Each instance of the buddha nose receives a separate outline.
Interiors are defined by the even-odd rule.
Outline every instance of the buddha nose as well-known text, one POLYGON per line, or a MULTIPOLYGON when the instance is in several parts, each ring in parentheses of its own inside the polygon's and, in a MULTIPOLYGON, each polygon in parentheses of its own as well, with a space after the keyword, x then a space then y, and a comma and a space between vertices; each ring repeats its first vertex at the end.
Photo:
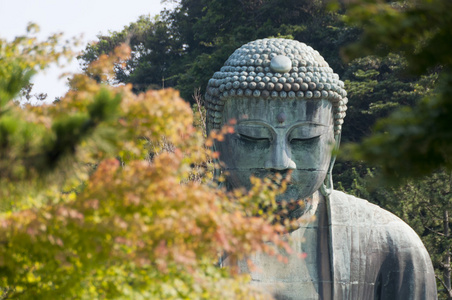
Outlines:
POLYGON ((290 149, 287 144, 285 137, 277 137, 275 141, 271 144, 271 151, 269 159, 265 163, 265 168, 268 169, 279 170, 296 169, 296 164, 291 158, 291 153, 290 149))

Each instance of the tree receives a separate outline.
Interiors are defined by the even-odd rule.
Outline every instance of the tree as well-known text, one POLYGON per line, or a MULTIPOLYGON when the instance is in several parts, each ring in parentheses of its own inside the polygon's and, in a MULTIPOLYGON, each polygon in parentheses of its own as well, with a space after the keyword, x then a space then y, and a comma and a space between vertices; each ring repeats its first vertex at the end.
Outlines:
POLYGON ((342 141, 346 143, 349 142, 359 142, 372 133, 373 127, 377 120, 389 116, 394 110, 403 106, 407 106, 412 107, 424 97, 431 96, 437 80, 437 74, 435 73, 422 77, 416 76, 408 76, 406 73, 406 61, 402 56, 392 53, 384 57, 368 56, 354 60, 348 65, 343 77, 349 100, 347 115, 347 126, 345 126, 342 141))
MULTIPOLYGON (((378 120, 388 117, 392 112, 402 107, 413 107, 424 97, 430 97, 433 93, 439 75, 433 72, 425 76, 407 75, 406 70, 406 60, 399 54, 390 53, 386 57, 370 56, 355 59, 349 63, 342 77, 347 91, 349 100, 346 121, 342 134, 341 141, 346 150, 350 143, 358 144, 374 132, 374 126, 378 120)), ((368 170, 373 168, 371 163, 361 160, 352 160, 340 154, 333 170, 334 182, 338 183, 338 188, 353 194, 356 188, 356 182, 359 182, 368 175, 368 170)), ((362 198, 374 201, 373 197, 369 198, 360 194, 362 198)), ((380 173, 374 170, 375 175, 380 173)))
POLYGON ((382 166, 383 175, 389 180, 406 177, 415 177, 428 174, 440 167, 452 168, 450 157, 452 142, 449 121, 452 110, 451 94, 452 90, 452 74, 451 67, 452 59, 450 42, 452 18, 449 13, 452 3, 446 0, 422 1, 388 2, 362 1, 350 5, 347 11, 347 23, 362 27, 362 38, 345 52, 348 57, 372 53, 383 55, 391 51, 401 52, 407 61, 407 69, 413 74, 427 74, 433 70, 439 73, 438 83, 434 95, 430 94, 412 108, 408 107, 400 108, 389 117, 378 122, 373 136, 365 140, 355 153, 357 158, 366 160, 382 166))
POLYGON ((85 62, 90 62, 103 53, 109 53, 118 43, 129 42, 134 52, 139 53, 127 62, 126 72, 116 71, 116 80, 126 83, 131 83, 138 88, 146 89, 147 86, 162 87, 164 78, 165 86, 178 88, 183 98, 191 102, 194 89, 201 88, 201 94, 205 93, 204 89, 213 73, 221 68, 224 62, 235 49, 254 39, 282 36, 291 37, 310 44, 321 52, 337 72, 342 73, 344 68, 339 59, 339 48, 357 35, 355 29, 345 27, 338 14, 327 12, 325 1, 283 1, 279 0, 251 1, 227 0, 204 1, 182 0, 172 11, 162 11, 161 16, 154 19, 141 17, 137 22, 132 23, 120 32, 115 32, 99 37, 99 42, 88 46, 79 58, 85 62))
MULTIPOLYGON (((113 32, 109 35, 102 36, 98 36, 99 41, 97 43, 88 45, 83 54, 78 57, 81 62, 82 68, 86 71, 90 63, 96 60, 103 54, 108 54, 114 51, 115 47, 123 43, 127 43, 132 49, 130 58, 123 62, 122 66, 115 66, 114 82, 129 83, 133 83, 133 88, 135 92, 140 92, 152 89, 170 87, 174 87, 174 78, 170 78, 174 75, 170 70, 170 66, 177 65, 183 45, 171 31, 168 23, 158 16, 152 18, 148 16, 141 16, 136 22, 132 23, 119 32, 113 32)), ((93 77, 93 74, 87 74, 93 77)))
MULTIPOLYGON (((215 266, 219 256, 226 250, 233 260, 255 251, 274 252, 274 247, 288 247, 279 237, 285 230, 270 213, 276 208, 275 196, 282 189, 271 181, 254 180, 256 184, 250 192, 236 191, 229 193, 214 186, 191 180, 194 172, 203 172, 198 178, 209 179, 209 168, 201 168, 208 154, 202 134, 194 129, 191 109, 174 90, 149 91, 135 95, 129 86, 109 86, 84 75, 77 75, 71 80, 72 88, 57 104, 21 108, 12 102, 37 68, 42 68, 65 53, 57 52, 57 38, 39 44, 34 37, 23 36, 10 43, 0 39, 0 56, 8 58, 0 61, 0 103, 0 274, 1 298, 40 299, 70 298, 79 299, 108 298, 147 299, 151 298, 178 299, 241 299, 258 298, 259 294, 245 283, 248 277, 215 266), (158 151, 151 161, 147 159, 151 143, 155 148, 166 143, 172 151, 158 151), (267 208, 269 215, 262 213, 263 206, 267 208)), ((113 70, 129 59, 130 49, 123 45, 110 56, 102 55, 87 68, 87 72, 101 82, 109 81, 113 70)), ((225 127, 223 133, 232 129, 225 127)))

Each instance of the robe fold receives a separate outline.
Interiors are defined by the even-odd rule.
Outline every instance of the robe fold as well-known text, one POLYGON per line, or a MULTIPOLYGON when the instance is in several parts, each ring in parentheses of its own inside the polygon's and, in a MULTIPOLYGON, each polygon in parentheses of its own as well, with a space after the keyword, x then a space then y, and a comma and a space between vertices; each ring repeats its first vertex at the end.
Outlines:
MULTIPOLYGON (((241 272, 251 274, 251 284, 273 298, 279 300, 319 300, 432 300, 437 299, 436 283, 434 271, 430 257, 419 237, 406 223, 391 213, 367 201, 334 190, 326 201, 320 201, 316 213, 316 222, 301 223, 299 228, 290 233, 289 243, 294 252, 289 255, 282 250, 279 254, 288 256, 288 264, 278 261, 275 257, 262 253, 253 254, 249 258, 257 268, 257 272, 250 270, 244 261, 237 262, 241 272), (302 253, 308 253, 304 260, 298 256, 302 253)), ((226 258, 225 265, 229 265, 226 258)))
POLYGON ((338 300, 345 299, 389 299, 393 300, 422 299, 437 299, 435 275, 430 257, 419 237, 406 223, 391 213, 367 201, 334 190, 327 204, 330 247, 330 262, 333 281, 332 292, 332 299, 338 300))

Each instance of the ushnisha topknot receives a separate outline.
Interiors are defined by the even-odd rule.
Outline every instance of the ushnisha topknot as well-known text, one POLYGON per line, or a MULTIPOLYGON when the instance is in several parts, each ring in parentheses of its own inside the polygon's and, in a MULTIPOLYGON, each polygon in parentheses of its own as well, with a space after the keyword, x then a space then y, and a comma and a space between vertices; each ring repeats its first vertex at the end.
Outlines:
POLYGON ((340 134, 348 100, 344 88, 344 84, 329 66, 322 56, 310 46, 294 40, 279 39, 261 39, 250 42, 237 49, 228 59, 220 71, 215 73, 208 83, 206 92, 207 124, 208 131, 221 128, 223 106, 225 102, 240 97, 251 97, 267 99, 325 99, 332 102, 334 110, 334 127, 335 135, 340 134))

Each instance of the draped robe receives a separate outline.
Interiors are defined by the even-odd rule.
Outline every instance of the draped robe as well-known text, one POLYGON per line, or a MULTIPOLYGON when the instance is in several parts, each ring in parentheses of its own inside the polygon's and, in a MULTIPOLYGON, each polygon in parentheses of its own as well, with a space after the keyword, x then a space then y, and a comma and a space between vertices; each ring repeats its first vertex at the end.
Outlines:
POLYGON ((333 280, 333 299, 404 299, 437 299, 436 282, 432 263, 429 255, 417 234, 403 221, 391 213, 379 207, 364 200, 334 190, 327 204, 329 221, 330 259, 333 280))
MULTIPOLYGON (((329 198, 318 211, 323 211, 317 215, 318 221, 313 228, 316 234, 307 236, 316 241, 307 240, 302 243, 313 243, 313 259, 306 261, 298 261, 293 259, 297 253, 293 254, 287 265, 263 254, 258 254, 251 258, 259 271, 250 272, 243 262, 239 266, 242 271, 251 273, 252 284, 279 300, 300 299, 328 299, 340 300, 344 299, 421 300, 437 299, 435 275, 430 257, 419 237, 406 223, 391 213, 367 201, 334 190, 329 198)), ((300 251, 300 241, 294 241, 292 245, 300 251)), ((290 234, 296 237, 301 236, 295 231, 290 234)), ((303 232, 306 237, 307 226, 303 232)))

